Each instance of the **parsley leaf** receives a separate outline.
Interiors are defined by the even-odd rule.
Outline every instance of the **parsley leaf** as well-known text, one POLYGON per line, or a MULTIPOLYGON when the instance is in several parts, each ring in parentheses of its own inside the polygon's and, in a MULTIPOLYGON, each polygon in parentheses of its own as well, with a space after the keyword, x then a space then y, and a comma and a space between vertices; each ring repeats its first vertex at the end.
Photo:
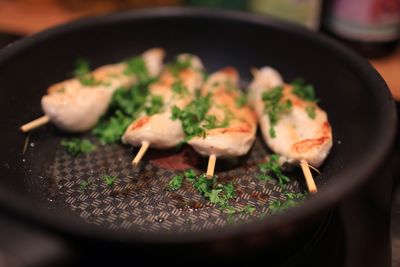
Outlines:
POLYGON ((173 75, 177 77, 182 70, 186 69, 191 67, 191 57, 186 57, 188 58, 182 59, 176 58, 174 61, 166 65, 166 67, 173 75))
POLYGON ((111 187, 114 183, 117 178, 117 176, 105 175, 104 174, 103 179, 107 185, 108 186, 110 186, 111 187))
POLYGON ((90 142, 89 140, 85 139, 72 138, 72 139, 67 140, 63 140, 61 141, 61 145, 65 148, 68 153, 74 156, 75 156, 82 153, 87 153, 92 151, 95 150, 95 145, 90 142))
POLYGON ((192 169, 188 169, 190 170, 186 170, 184 173, 184 175, 187 181, 192 182, 194 182, 197 176, 194 170, 192 169))
POLYGON ((90 182, 85 180, 81 180, 80 185, 80 190, 83 191, 87 188, 90 183, 90 182))
POLYGON ((316 98, 315 94, 315 91, 313 85, 309 84, 306 84, 303 79, 299 78, 292 82, 293 89, 293 93, 302 99, 308 101, 312 102, 316 102, 320 101, 316 98))
POLYGON ((155 114, 161 112, 163 105, 163 101, 162 97, 157 95, 152 95, 151 98, 150 102, 145 108, 146 113, 150 116, 155 114))
POLYGON ((268 114, 270 125, 269 133, 272 138, 276 137, 275 127, 281 115, 290 111, 292 107, 292 103, 289 99, 283 102, 281 100, 283 96, 283 86, 278 86, 262 94, 262 99, 264 103, 264 111, 268 114))
POLYGON ((247 103, 247 96, 244 94, 242 94, 242 95, 235 99, 235 101, 236 107, 240 108, 246 105, 247 103))
POLYGON ((309 117, 314 120, 316 117, 316 107, 314 106, 307 106, 305 109, 309 117))
POLYGON ((150 79, 149 73, 145 63, 142 57, 140 56, 136 56, 138 57, 133 57, 129 59, 126 61, 127 67, 124 72, 125 75, 134 75, 141 81, 146 81, 150 79))
POLYGON ((251 215, 252 214, 256 211, 256 208, 252 205, 247 205, 243 207, 242 212, 243 213, 251 215))
POLYGON ((172 90, 174 95, 177 95, 181 97, 186 96, 190 94, 188 89, 183 85, 182 81, 178 80, 172 84, 172 90))
POLYGON ((282 172, 279 162, 279 156, 273 153, 270 157, 268 162, 258 164, 259 169, 261 173, 262 174, 257 177, 262 179, 263 180, 268 180, 272 178, 270 177, 274 177, 279 180, 278 181, 278 185, 280 186, 284 186, 286 184, 290 181, 289 177, 285 176, 282 172))
POLYGON ((175 191, 179 189, 182 185, 184 180, 184 177, 181 175, 177 175, 173 177, 168 184, 168 186, 171 191, 175 191))
POLYGON ((277 200, 273 201, 269 204, 269 208, 270 208, 272 214, 277 214, 294 207, 305 201, 306 195, 305 193, 286 193, 286 200, 282 201, 277 200))
POLYGON ((84 59, 78 59, 76 62, 74 71, 73 72, 74 76, 80 81, 82 85, 87 86, 91 86, 99 84, 99 81, 96 81, 94 77, 91 73, 90 70, 90 66, 88 61, 84 59))

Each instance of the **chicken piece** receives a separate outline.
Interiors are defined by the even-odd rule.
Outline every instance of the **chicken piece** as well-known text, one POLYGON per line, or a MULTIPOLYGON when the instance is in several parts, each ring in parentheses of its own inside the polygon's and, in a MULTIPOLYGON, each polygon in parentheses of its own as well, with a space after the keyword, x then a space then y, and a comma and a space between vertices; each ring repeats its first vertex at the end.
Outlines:
POLYGON ((307 161, 311 166, 318 167, 321 165, 329 153, 332 143, 332 131, 326 113, 314 102, 306 101, 293 93, 293 86, 284 84, 281 77, 277 71, 269 67, 265 67, 257 71, 253 71, 254 79, 249 86, 249 100, 255 109, 257 113, 264 140, 274 152, 284 157, 288 163, 296 164, 303 160, 307 161), (265 112, 265 104, 262 99, 263 92, 269 92, 278 86, 282 86, 282 94, 281 103, 291 100, 292 106, 289 111, 279 115, 279 119, 274 127, 275 137, 272 136, 270 131, 271 127, 270 119, 267 112, 265 112), (306 110, 311 108, 315 116, 311 116, 306 110))
MULTIPOLYGON (((98 68, 91 73, 92 76, 96 82, 94 85, 88 86, 83 85, 77 78, 70 79, 51 86, 48 90, 48 94, 42 97, 41 104, 44 112, 57 127, 66 131, 73 132, 81 132, 86 131, 94 127, 98 120, 107 110, 111 100, 114 91, 121 87, 128 87, 134 84, 138 81, 137 76, 124 74, 128 63, 118 63, 116 64, 106 65, 98 68)), ((164 50, 159 48, 153 48, 143 53, 142 57, 148 72, 151 77, 157 76, 162 68, 162 63, 164 56, 164 50)))
POLYGON ((203 87, 202 92, 203 95, 211 94, 211 106, 207 114, 209 116, 215 116, 217 122, 214 128, 207 130, 205 136, 197 136, 192 138, 188 143, 200 154, 204 156, 214 155, 217 157, 225 158, 241 156, 247 153, 251 147, 255 139, 257 124, 256 116, 252 109, 246 105, 239 107, 236 101, 241 94, 239 90, 239 76, 236 70, 230 67, 227 67, 211 75, 203 87))
POLYGON ((122 143, 134 146, 141 146, 143 142, 149 142, 152 148, 164 149, 173 147, 177 145, 184 139, 184 135, 180 121, 171 119, 172 114, 171 109, 172 106, 183 107, 187 105, 191 100, 195 90, 201 88, 204 81, 203 66, 199 58, 193 55, 186 54, 182 54, 177 57, 177 62, 186 67, 181 68, 175 73, 172 66, 165 68, 158 81, 150 85, 149 90, 151 96, 161 96, 164 104, 162 112, 149 116, 145 115, 131 123, 122 137, 122 143))

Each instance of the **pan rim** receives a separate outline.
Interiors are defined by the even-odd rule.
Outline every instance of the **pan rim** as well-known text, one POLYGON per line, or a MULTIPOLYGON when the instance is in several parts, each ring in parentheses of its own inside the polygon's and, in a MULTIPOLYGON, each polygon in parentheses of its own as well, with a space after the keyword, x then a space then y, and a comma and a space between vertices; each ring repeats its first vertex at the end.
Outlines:
POLYGON ((261 231, 275 229, 284 222, 291 223, 299 220, 331 206, 363 184, 376 172, 388 156, 395 137, 397 117, 394 101, 386 84, 382 78, 368 62, 347 48, 328 37, 312 32, 293 24, 273 19, 236 11, 202 8, 174 7, 163 7, 135 10, 131 10, 96 16, 81 19, 55 27, 17 41, 0 51, 0 67, 6 65, 8 60, 12 60, 13 56, 33 46, 58 35, 81 28, 130 20, 169 18, 173 17, 180 18, 188 17, 202 19, 212 19, 236 22, 242 22, 265 27, 273 27, 289 34, 300 36, 334 51, 341 60, 345 61, 370 88, 381 103, 386 103, 379 106, 381 117, 381 130, 371 146, 375 149, 364 157, 363 164, 359 164, 351 169, 344 170, 341 175, 349 179, 340 179, 332 185, 327 186, 318 194, 314 196, 298 207, 276 216, 268 216, 266 220, 259 220, 238 225, 227 226, 222 229, 206 231, 183 233, 140 233, 135 231, 122 229, 112 230, 87 224, 64 215, 55 216, 45 208, 35 203, 31 203, 26 199, 20 197, 0 187, 0 204, 12 213, 26 219, 37 226, 45 227, 57 232, 75 236, 119 241, 153 243, 199 241, 232 236, 238 236, 261 231))

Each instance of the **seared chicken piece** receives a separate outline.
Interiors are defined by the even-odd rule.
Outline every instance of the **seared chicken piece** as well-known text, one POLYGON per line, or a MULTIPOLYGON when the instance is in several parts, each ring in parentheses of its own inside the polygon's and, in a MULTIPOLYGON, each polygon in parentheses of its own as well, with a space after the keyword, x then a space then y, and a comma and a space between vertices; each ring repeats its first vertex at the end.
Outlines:
POLYGON ((200 154, 204 156, 208 156, 212 155, 223 158, 240 156, 246 154, 254 143, 257 126, 256 116, 252 109, 243 103, 241 105, 236 102, 241 95, 239 87, 239 76, 236 70, 230 67, 227 67, 210 75, 202 89, 202 94, 206 95, 210 93, 211 105, 207 115, 215 116, 216 120, 215 128, 210 129, 206 131, 205 136, 197 136, 192 138, 188 143, 200 154))
MULTIPOLYGON (((48 94, 42 97, 41 103, 43 111, 54 124, 61 129, 72 132, 79 132, 86 131, 94 127, 100 117, 106 112, 111 100, 114 91, 121 87, 128 87, 136 83, 139 79, 134 75, 124 73, 128 66, 126 62, 108 65, 97 68, 90 74, 96 82, 94 85, 83 85, 79 79, 75 78, 64 81, 51 86, 48 90, 48 94)), ((142 58, 149 74, 152 77, 158 76, 163 66, 162 62, 165 54, 163 49, 157 48, 153 48, 143 53, 142 58)))
POLYGON ((187 54, 182 54, 178 56, 177 61, 182 63, 186 63, 187 67, 182 68, 175 74, 172 68, 166 67, 162 73, 158 81, 150 85, 149 90, 151 96, 161 96, 164 104, 162 112, 155 114, 151 116, 145 115, 131 123, 122 137, 122 142, 134 146, 141 146, 143 142, 149 143, 151 147, 162 149, 173 147, 177 145, 184 139, 184 135, 180 121, 171 119, 172 114, 170 109, 174 105, 181 108, 187 105, 191 100, 194 94, 195 90, 201 88, 204 81, 203 70, 203 66, 199 58, 195 56, 187 54))
POLYGON ((277 71, 269 67, 264 67, 253 73, 254 79, 249 87, 249 101, 256 111, 258 116, 258 120, 262 131, 264 140, 273 151, 282 156, 290 163, 299 163, 302 159, 312 166, 318 167, 322 164, 329 152, 332 145, 332 131, 326 113, 314 102, 306 101, 293 93, 293 86, 284 84, 280 75, 277 71), (273 90, 278 86, 282 86, 282 93, 281 104, 290 100, 292 104, 290 110, 279 115, 279 119, 274 127, 275 136, 271 136, 271 125, 269 116, 265 110, 266 106, 262 98, 263 93, 273 90), (308 114, 307 109, 311 109, 313 114, 308 114))

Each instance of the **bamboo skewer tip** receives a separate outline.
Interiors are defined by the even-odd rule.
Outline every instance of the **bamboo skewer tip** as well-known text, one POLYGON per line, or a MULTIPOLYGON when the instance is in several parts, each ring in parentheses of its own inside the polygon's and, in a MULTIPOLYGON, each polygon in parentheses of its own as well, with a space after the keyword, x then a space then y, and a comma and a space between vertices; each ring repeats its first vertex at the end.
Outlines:
POLYGON ((207 169, 206 175, 209 179, 213 177, 214 175, 215 168, 216 162, 216 156, 215 154, 211 154, 209 157, 207 169))
POLYGON ((20 130, 25 133, 37 128, 48 123, 50 120, 48 116, 44 115, 44 116, 38 118, 30 122, 25 124, 20 127, 20 130))
POLYGON ((301 160, 300 163, 306 182, 308 189, 311 194, 314 194, 318 192, 316 185, 310 170, 309 164, 305 160, 301 160))
POLYGON ((132 165, 136 167, 138 165, 142 158, 145 154, 150 145, 151 144, 147 141, 143 141, 141 146, 139 150, 134 158, 132 162, 132 165))

